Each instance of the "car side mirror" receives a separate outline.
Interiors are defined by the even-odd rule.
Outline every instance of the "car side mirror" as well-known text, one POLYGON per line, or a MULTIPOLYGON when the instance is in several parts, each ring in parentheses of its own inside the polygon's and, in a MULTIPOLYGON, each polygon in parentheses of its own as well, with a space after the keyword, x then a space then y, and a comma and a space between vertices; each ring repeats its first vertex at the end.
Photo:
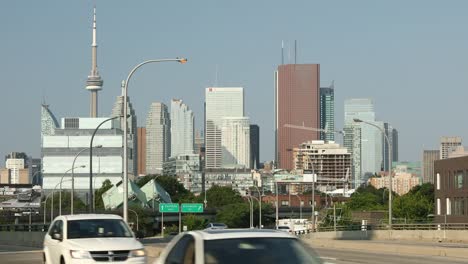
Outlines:
POLYGON ((62 241, 63 239, 61 234, 59 233, 53 233, 52 239, 53 238, 55 240, 57 240, 62 241))

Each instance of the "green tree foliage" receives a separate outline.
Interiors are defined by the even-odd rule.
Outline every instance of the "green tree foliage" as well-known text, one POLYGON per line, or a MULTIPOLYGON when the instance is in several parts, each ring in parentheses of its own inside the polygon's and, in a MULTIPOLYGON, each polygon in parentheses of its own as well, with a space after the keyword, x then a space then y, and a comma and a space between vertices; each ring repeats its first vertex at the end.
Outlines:
POLYGON ((249 227, 250 223, 250 205, 247 203, 237 203, 231 204, 225 206, 218 211, 216 217, 216 221, 224 223, 229 227, 236 228, 245 228, 249 227))
MULTIPOLYGON (((351 196, 348 202, 347 201, 347 206, 350 210, 355 211, 362 211, 383 210, 387 210, 388 206, 388 195, 389 193, 387 188, 377 189, 371 185, 362 186, 357 189, 351 196)), ((398 197, 398 194, 392 191, 393 197, 398 197)))
POLYGON ((112 188, 113 185, 109 179, 107 179, 102 183, 102 187, 95 191, 95 198, 94 196, 95 202, 95 209, 98 210, 104 210, 104 205, 102 197, 103 194, 111 188, 112 188))
POLYGON ((188 231, 195 230, 200 230, 204 229, 207 223, 206 219, 203 218, 194 214, 183 215, 182 224, 185 226, 187 226, 188 231))
MULTIPOLYGON (((234 190, 230 187, 215 186, 206 191, 207 206, 210 208, 220 208, 226 205, 238 203, 243 203, 244 201, 238 192, 234 190)), ((194 201, 202 203, 204 199, 204 193, 201 193, 194 201)))
POLYGON ((426 220, 429 214, 432 214, 434 211, 434 187, 431 183, 427 183, 422 185, 415 187, 406 194, 402 196, 396 198, 393 203, 393 216, 396 218, 404 218, 408 222, 413 222, 426 220))
MULTIPOLYGON (((71 192, 66 191, 62 191, 61 197, 61 201, 60 198, 60 191, 55 191, 53 195, 52 194, 49 195, 46 204, 46 208, 49 212, 46 212, 46 214, 49 214, 52 205, 52 201, 53 199, 53 204, 54 216, 57 216, 59 211, 59 204, 61 204, 62 212, 62 214, 69 214, 71 210, 71 192)), ((79 212, 85 212, 87 207, 85 203, 75 194, 74 197, 74 212, 78 213, 79 212)), ((44 207, 44 203, 41 203, 41 212, 43 212, 44 207)))

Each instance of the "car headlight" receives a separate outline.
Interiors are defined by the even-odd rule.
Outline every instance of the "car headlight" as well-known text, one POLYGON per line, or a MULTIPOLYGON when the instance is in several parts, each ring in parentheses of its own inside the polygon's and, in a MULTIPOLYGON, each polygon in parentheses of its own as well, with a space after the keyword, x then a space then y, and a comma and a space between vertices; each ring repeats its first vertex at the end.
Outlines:
POLYGON ((129 257, 144 257, 146 254, 144 249, 137 249, 135 250, 131 250, 129 254, 129 257))
POLYGON ((80 250, 70 250, 70 254, 72 258, 77 259, 91 259, 91 256, 89 252, 88 251, 80 250))

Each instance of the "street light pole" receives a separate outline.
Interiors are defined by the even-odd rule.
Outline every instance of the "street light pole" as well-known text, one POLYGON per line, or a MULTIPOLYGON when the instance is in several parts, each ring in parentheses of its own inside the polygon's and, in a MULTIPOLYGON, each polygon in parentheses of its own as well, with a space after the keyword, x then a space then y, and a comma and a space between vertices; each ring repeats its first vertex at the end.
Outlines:
POLYGON ((256 189, 259 195, 259 201, 258 199, 259 203, 259 229, 262 229, 262 195, 259 190, 257 186, 255 184, 254 186, 256 189))
MULTIPOLYGON (((62 182, 65 175, 70 171, 74 169, 74 167, 72 167, 72 168, 66 171, 62 176, 60 180, 60 184, 59 201, 59 215, 63 214, 61 213, 62 209, 61 211, 62 205, 62 182)), ((83 168, 87 166, 83 165, 81 166, 76 167, 78 168, 83 168)), ((73 179, 72 182, 73 184, 73 179)), ((52 199, 53 201, 53 196, 52 199)))
POLYGON ((128 209, 128 210, 133 212, 134 214, 135 212, 136 218, 136 229, 138 232, 139 228, 139 225, 138 214, 136 213, 137 212, 131 209, 128 209))
POLYGON ((352 120, 357 123, 364 123, 374 127, 380 130, 380 131, 383 135, 387 143, 388 147, 388 165, 389 185, 389 229, 392 229, 392 191, 393 187, 392 180, 392 147, 390 143, 390 141, 387 135, 384 130, 380 127, 370 122, 369 122, 356 118, 352 120))
MULTIPOLYGON (((72 165, 72 182, 71 201, 71 215, 75 214, 74 213, 74 169, 76 160, 79 155, 83 152, 89 149, 90 148, 85 148, 81 150, 75 155, 72 165)), ((99 145, 94 148, 102 148, 102 145, 99 145)))
MULTIPOLYGON (((90 161, 89 168, 90 166, 89 177, 89 191, 88 212, 90 213, 94 212, 94 208, 92 204, 93 198, 93 184, 92 177, 93 179, 92 162, 92 157, 93 143, 94 137, 100 127, 105 123, 109 121, 120 117, 121 116, 116 116, 107 119, 101 122, 96 128, 93 133, 90 141, 90 145, 89 149, 90 153, 90 161)), ((127 116, 125 114, 124 117, 126 117, 127 116)), ((126 122, 126 118, 125 119, 125 124, 126 122)))
MULTIPOLYGON (((123 167, 123 196, 124 194, 123 201, 123 217, 125 222, 128 222, 128 171, 127 166, 128 168, 127 146, 128 148, 127 136, 128 124, 125 119, 124 130, 124 135, 123 154, 124 158, 123 167)), ((126 117, 128 113, 127 109, 128 85, 130 79, 136 70, 142 66, 149 63, 163 62, 176 61, 174 62, 186 63, 188 59, 182 58, 176 58, 174 59, 164 59, 148 60, 141 63, 137 65, 132 69, 128 75, 124 85, 124 93, 123 112, 123 116, 126 117)))
POLYGON ((295 194, 298 198, 300 202, 300 219, 302 219, 302 200, 298 194, 295 194))

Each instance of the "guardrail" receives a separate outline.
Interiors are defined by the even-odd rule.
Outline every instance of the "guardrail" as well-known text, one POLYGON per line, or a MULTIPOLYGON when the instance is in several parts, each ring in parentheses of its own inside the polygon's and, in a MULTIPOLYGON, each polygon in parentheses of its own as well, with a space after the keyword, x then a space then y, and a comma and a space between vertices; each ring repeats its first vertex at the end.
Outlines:
MULTIPOLYGON (((468 230, 468 223, 461 223, 439 224, 430 223, 426 224, 392 224, 392 230, 468 230)), ((340 226, 332 227, 334 226, 320 227, 317 228, 317 232, 342 231, 359 231, 382 230, 387 230, 389 229, 388 225, 362 225, 357 224, 353 225, 340 226)))
POLYGON ((44 232, 48 230, 49 226, 49 224, 34 224, 28 225, 30 224, 9 224, 5 225, 0 225, 0 231, 6 231, 13 232, 18 231, 16 232, 33 231, 37 231, 44 232))

